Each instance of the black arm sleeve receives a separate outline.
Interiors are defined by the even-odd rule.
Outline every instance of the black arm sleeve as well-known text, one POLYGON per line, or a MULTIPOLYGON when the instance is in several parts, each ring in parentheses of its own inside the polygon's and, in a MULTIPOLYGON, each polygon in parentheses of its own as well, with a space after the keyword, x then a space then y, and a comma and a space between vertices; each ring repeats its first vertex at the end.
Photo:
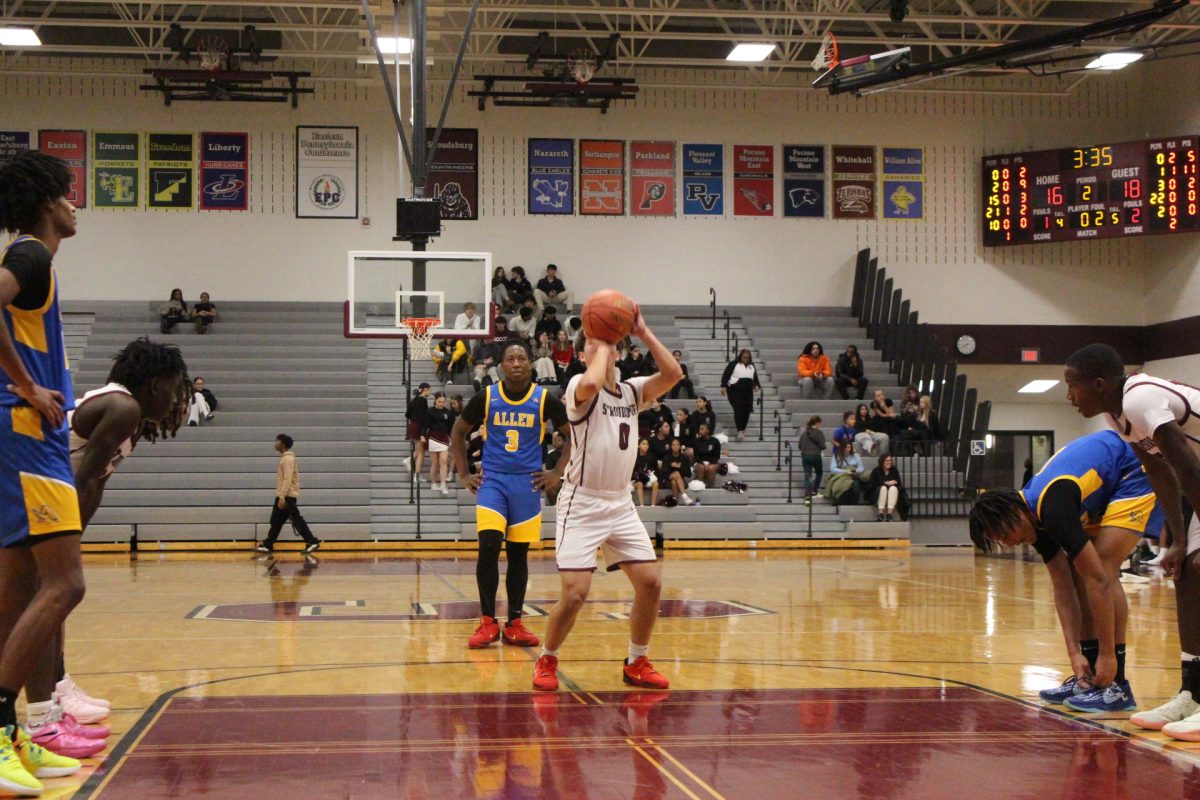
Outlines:
POLYGON ((41 242, 33 241, 25 241, 9 249, 5 256, 2 266, 13 274, 20 288, 13 302, 16 307, 23 310, 36 310, 45 305, 50 290, 51 260, 49 252, 41 242))
POLYGON ((721 387, 723 388, 727 387, 733 371, 737 363, 736 359, 728 364, 721 378, 721 387))
POLYGON ((551 423, 554 430, 558 430, 562 427, 569 424, 567 412, 565 405, 561 400, 551 395, 547 395, 545 403, 545 413, 547 418, 551 423))
POLYGON ((481 425, 484 421, 486 397, 485 396, 486 392, 480 391, 475 394, 467 403, 462 412, 461 417, 470 424, 472 428, 481 425))
POLYGON ((1072 562, 1089 541, 1081 521, 1082 499, 1079 487, 1074 481, 1058 480, 1051 484, 1042 495, 1040 506, 1042 528, 1034 547, 1048 561, 1061 548, 1072 562), (1045 545, 1039 546, 1043 539, 1048 540, 1045 545))

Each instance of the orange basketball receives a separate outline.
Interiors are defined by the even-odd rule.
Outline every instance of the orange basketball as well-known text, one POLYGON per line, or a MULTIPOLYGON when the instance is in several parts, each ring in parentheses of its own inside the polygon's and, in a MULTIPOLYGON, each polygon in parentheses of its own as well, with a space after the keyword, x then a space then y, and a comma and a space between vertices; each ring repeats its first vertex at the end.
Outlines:
POLYGON ((631 333, 639 311, 637 304, 630 298, 619 291, 608 289, 596 292, 584 303, 581 314, 583 329, 587 337, 608 343, 615 344, 631 333))

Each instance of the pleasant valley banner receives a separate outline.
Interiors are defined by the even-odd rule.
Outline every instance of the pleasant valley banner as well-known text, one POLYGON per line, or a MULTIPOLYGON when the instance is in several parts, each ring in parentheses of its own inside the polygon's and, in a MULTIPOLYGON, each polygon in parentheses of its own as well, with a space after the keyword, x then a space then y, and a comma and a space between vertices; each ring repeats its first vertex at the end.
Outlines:
POLYGON ((724 146, 720 144, 694 144, 686 143, 682 145, 683 192, 683 212, 685 216, 724 216, 723 197, 724 173, 723 160, 724 146))
POLYGON ((580 184, 580 214, 585 215, 623 215, 625 211, 624 182, 625 160, 625 142, 618 140, 596 140, 584 139, 579 141, 580 184))

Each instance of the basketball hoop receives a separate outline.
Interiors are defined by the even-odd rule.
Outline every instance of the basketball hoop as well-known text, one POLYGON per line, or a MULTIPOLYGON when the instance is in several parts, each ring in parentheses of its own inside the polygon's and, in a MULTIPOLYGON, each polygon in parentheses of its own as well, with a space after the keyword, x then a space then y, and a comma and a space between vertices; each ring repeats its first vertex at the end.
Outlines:
POLYGON ((830 31, 825 34, 823 38, 819 49, 816 56, 811 63, 813 70, 820 71, 830 69, 838 63, 838 50, 837 41, 835 35, 830 31))
POLYGON ((409 357, 411 361, 430 359, 432 355, 431 343, 432 339, 432 330, 440 325, 442 319, 435 317, 405 317, 400 326, 400 331, 406 335, 410 343, 409 357))
POLYGON ((228 57, 229 46, 221 37, 209 35, 203 38, 196 50, 201 68, 213 72, 219 71, 224 65, 228 57))
POLYGON ((595 74, 597 70, 597 61, 588 50, 578 49, 571 52, 566 58, 566 69, 569 76, 580 84, 587 84, 595 74))

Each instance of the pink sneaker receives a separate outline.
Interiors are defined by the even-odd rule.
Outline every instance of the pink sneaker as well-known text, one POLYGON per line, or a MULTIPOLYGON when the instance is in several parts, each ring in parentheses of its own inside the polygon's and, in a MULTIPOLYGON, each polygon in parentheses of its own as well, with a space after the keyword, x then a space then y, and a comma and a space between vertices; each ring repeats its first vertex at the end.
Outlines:
POLYGON ((102 740, 106 739, 112 734, 109 726, 99 724, 91 725, 83 725, 72 715, 64 713, 59 710, 62 718, 58 721, 73 735, 89 739, 102 740))
POLYGON ((32 741, 36 744, 58 755, 77 759, 91 757, 105 748, 107 744, 102 740, 91 739, 71 734, 61 722, 48 722, 29 731, 32 741))
POLYGON ((111 702, 106 699, 93 697, 76 684, 70 676, 66 675, 56 686, 56 690, 60 695, 72 695, 85 704, 92 706, 97 706, 109 709, 111 708, 111 702))
POLYGON ((81 723, 86 724, 97 723, 107 718, 110 714, 110 709, 100 706, 96 706, 85 703, 78 696, 70 694, 63 695, 56 692, 54 698, 63 711, 64 715, 69 714, 81 723))

